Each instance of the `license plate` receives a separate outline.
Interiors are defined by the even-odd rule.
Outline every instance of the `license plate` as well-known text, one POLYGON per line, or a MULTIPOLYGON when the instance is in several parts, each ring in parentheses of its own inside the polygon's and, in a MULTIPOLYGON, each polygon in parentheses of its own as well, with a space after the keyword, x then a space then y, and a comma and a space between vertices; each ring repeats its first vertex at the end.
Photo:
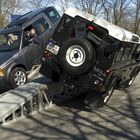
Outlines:
POLYGON ((54 44, 54 43, 51 42, 47 45, 46 50, 47 50, 54 54, 55 55, 57 55, 59 51, 60 47, 59 46, 54 44))

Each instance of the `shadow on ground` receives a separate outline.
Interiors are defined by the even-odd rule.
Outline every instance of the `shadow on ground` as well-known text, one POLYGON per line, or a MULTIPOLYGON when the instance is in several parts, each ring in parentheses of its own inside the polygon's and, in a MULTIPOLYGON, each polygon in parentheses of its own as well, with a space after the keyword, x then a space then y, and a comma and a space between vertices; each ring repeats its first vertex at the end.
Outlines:
POLYGON ((58 140, 56 139, 64 140, 68 140, 72 139, 77 140, 89 140, 87 139, 96 140, 139 140, 140 138, 140 107, 139 109, 140 103, 140 97, 139 92, 140 86, 134 84, 129 90, 119 91, 115 92, 112 98, 107 105, 102 108, 95 111, 92 111, 85 106, 83 102, 84 96, 71 100, 60 105, 36 114, 31 116, 26 119, 21 120, 10 126, 6 127, 1 127, 0 134, 1 132, 1 136, 0 140, 10 139, 11 140, 51 140, 58 140))

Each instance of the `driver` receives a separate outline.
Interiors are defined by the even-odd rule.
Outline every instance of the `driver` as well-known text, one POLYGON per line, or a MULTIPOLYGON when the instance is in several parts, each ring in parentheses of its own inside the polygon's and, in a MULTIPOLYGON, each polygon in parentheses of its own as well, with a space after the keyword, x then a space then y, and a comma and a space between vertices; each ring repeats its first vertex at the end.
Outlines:
POLYGON ((38 36, 36 33, 36 31, 33 27, 30 31, 26 31, 25 34, 25 39, 30 43, 34 42, 35 43, 39 43, 38 36))

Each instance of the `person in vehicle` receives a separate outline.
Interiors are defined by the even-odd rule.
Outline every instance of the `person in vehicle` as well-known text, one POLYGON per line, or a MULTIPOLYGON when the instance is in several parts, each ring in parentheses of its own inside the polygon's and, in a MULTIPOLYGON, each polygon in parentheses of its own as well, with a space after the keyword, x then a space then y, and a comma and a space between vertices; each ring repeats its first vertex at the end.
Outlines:
POLYGON ((32 27, 30 30, 26 31, 25 32, 25 39, 26 39, 28 43, 26 44, 34 42, 35 43, 39 43, 38 34, 37 36, 36 30, 32 27))
POLYGON ((33 28, 32 28, 29 33, 30 42, 39 43, 38 36, 35 29, 33 28))
POLYGON ((32 28, 29 33, 30 38, 31 42, 34 42, 36 39, 38 37, 34 28, 32 28))

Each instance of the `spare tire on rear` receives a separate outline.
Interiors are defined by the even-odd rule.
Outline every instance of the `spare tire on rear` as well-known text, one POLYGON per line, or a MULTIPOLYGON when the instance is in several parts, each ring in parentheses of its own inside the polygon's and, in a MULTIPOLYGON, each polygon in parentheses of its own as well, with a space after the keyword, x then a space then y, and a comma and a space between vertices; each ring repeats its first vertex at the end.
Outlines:
POLYGON ((93 66, 95 62, 96 55, 94 47, 88 40, 79 38, 73 38, 75 39, 71 39, 64 44, 60 49, 59 53, 58 54, 58 60, 61 67, 66 73, 74 75, 81 74, 86 72, 90 70, 93 66))

